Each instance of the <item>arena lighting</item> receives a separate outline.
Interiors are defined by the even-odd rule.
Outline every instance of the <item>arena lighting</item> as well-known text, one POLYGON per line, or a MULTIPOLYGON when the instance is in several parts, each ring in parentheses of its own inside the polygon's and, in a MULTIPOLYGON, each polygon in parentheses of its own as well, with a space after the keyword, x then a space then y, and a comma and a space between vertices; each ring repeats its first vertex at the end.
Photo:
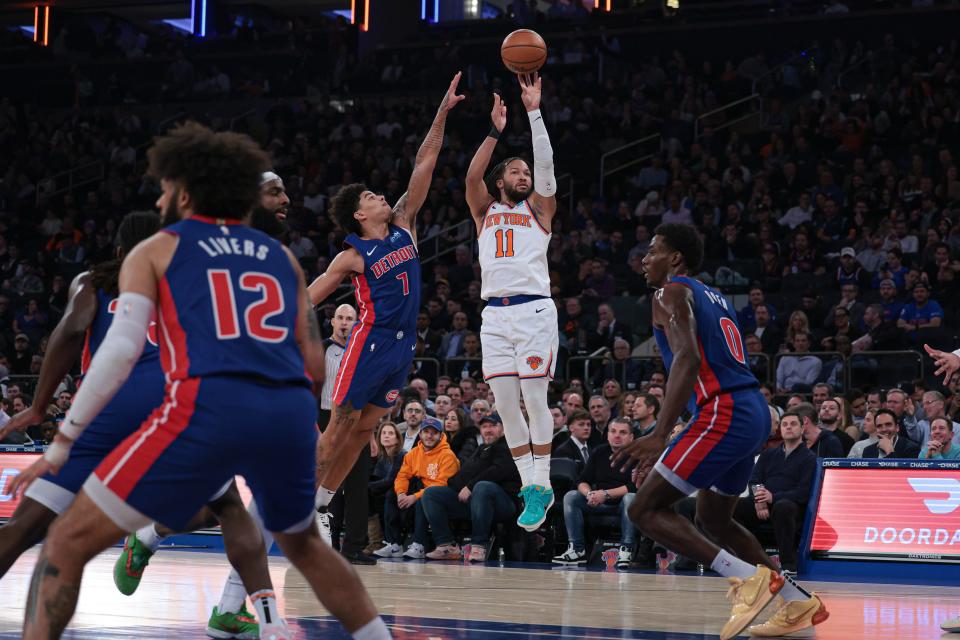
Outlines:
POLYGON ((50 7, 45 5, 44 10, 44 25, 43 46, 48 46, 49 26, 50 7))
POLYGON ((37 42, 39 34, 38 30, 39 24, 39 6, 34 6, 34 18, 33 37, 33 41, 37 42))
POLYGON ((207 10, 207 0, 191 0, 191 20, 192 32, 200 37, 206 37, 207 10), (199 4, 199 24, 197 20, 197 12, 199 4))
MULTIPOLYGON (((612 7, 612 0, 605 0, 605 6, 604 10, 607 12, 610 12, 612 7)), ((594 9, 601 9, 601 0, 594 0, 594 9)))
POLYGON ((361 29, 365 32, 369 30, 370 3, 370 0, 365 0, 364 9, 364 14, 363 23, 361 29))
POLYGON ((351 0, 350 21, 351 25, 356 23, 356 0, 351 0))
POLYGON ((427 0, 421 0, 421 20, 426 20, 426 12, 427 0))

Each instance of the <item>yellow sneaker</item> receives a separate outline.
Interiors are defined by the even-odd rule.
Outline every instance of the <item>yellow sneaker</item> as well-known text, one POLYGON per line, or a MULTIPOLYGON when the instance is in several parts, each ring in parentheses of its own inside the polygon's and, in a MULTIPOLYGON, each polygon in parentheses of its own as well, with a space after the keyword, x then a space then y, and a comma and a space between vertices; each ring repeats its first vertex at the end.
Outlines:
POLYGON ((955 618, 944 621, 941 625, 941 629, 948 632, 960 633, 960 617, 955 618))
POLYGON ((750 626, 749 631, 752 636, 769 637, 777 637, 785 635, 820 624, 829 617, 829 613, 821 599, 814 594, 809 600, 785 602, 782 598, 778 598, 778 611, 764 624, 750 626))
POLYGON ((736 578, 728 578, 730 587, 726 596, 733 604, 730 618, 724 626, 720 635, 721 640, 729 640, 740 634, 754 619, 782 588, 784 584, 784 578, 777 573, 764 566, 758 565, 756 574, 746 579, 736 578))

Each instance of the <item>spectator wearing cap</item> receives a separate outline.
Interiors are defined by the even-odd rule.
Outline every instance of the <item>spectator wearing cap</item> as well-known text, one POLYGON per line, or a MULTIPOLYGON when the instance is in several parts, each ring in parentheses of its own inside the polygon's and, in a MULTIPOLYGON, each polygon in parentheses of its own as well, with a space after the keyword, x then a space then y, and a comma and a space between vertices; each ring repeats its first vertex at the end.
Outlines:
POLYGON ((870 274, 857 262, 855 250, 849 246, 841 249, 840 253, 839 264, 835 273, 835 281, 838 287, 842 289, 844 285, 849 284, 856 285, 858 288, 869 283, 870 279, 870 274))
POLYGON ((14 345, 14 352, 10 359, 10 372, 15 375, 29 375, 33 353, 30 347, 30 338, 24 333, 19 333, 15 336, 14 345))
POLYGON ((896 415, 890 409, 881 409, 876 412, 875 423, 877 442, 865 448, 862 457, 867 458, 916 458, 920 452, 920 447, 909 438, 899 435, 896 415))
POLYGON ((930 430, 928 439, 924 444, 919 457, 923 459, 940 460, 960 460, 960 447, 955 443, 956 435, 955 422, 945 417, 937 417, 930 421, 930 430))
POLYGON ((937 301, 930 299, 930 291, 928 285, 922 281, 915 283, 912 294, 913 302, 906 304, 902 309, 896 325, 904 334, 905 339, 911 343, 916 343, 920 334, 918 332, 922 329, 934 329, 940 327, 944 318, 944 310, 937 301))
POLYGON ((433 486, 424 491, 422 499, 423 510, 432 530, 436 548, 425 556, 432 560, 460 560, 463 554, 450 529, 451 519, 469 519, 472 528, 470 540, 471 546, 469 560, 473 562, 485 562, 493 525, 498 522, 507 522, 516 516, 517 506, 512 496, 518 493, 520 486, 520 477, 503 434, 503 425, 498 413, 483 416, 480 421, 481 445, 468 455, 459 457, 460 470, 450 478, 447 486, 433 486))
POLYGON ((460 463, 444 437, 442 424, 432 416, 423 420, 418 444, 404 458, 394 483, 394 492, 397 497, 396 503, 385 504, 384 523, 385 543, 390 545, 389 554, 377 553, 382 557, 399 557, 402 538, 400 523, 402 516, 401 511, 414 508, 414 528, 413 541, 402 556, 411 559, 424 559, 428 537, 428 524, 421 500, 425 490, 431 487, 446 487, 449 480, 460 470, 460 463), (422 488, 415 490, 414 485, 422 488))
POLYGON ((749 331, 756 326, 755 316, 757 307, 763 305, 766 307, 770 320, 775 323, 777 319, 777 313, 775 308, 766 301, 765 294, 763 288, 758 285, 754 285, 749 289, 748 296, 748 304, 739 310, 737 313, 739 324, 742 331, 749 331))
POLYGON ((787 411, 780 419, 779 434, 782 438, 781 444, 763 451, 756 462, 750 480, 750 496, 739 498, 735 512, 735 519, 752 531, 756 531, 762 523, 768 522, 772 525, 780 554, 781 565, 785 570, 796 571, 798 546, 797 541, 798 528, 802 523, 805 508, 812 485, 817 463, 817 456, 803 444, 803 427, 798 413, 787 411))
POLYGON ((904 289, 906 275, 909 269, 902 264, 903 252, 897 247, 893 247, 887 251, 886 260, 878 269, 873 278, 873 286, 877 289, 882 282, 888 279, 893 281, 898 289, 904 289))
POLYGON ((633 432, 628 420, 624 418, 616 418, 609 424, 607 431, 607 444, 600 445, 592 453, 579 479, 577 488, 566 493, 563 502, 564 520, 569 542, 568 550, 552 559, 556 564, 583 564, 587 559, 584 535, 584 516, 592 514, 619 514, 621 522, 621 538, 617 566, 626 567, 631 563, 637 532, 628 515, 629 508, 636 494, 636 488, 632 481, 630 471, 624 472, 611 464, 614 454, 633 441, 633 432))
POLYGON ((817 356, 809 355, 810 343, 810 333, 800 331, 795 333, 793 341, 793 355, 783 356, 778 364, 776 375, 778 392, 782 393, 798 391, 805 392, 811 389, 822 369, 822 362, 817 356))

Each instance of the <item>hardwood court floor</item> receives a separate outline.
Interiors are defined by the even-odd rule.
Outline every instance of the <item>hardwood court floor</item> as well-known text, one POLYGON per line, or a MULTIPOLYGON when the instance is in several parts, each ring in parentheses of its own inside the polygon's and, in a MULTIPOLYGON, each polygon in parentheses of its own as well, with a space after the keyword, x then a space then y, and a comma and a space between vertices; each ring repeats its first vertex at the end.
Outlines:
MULTIPOLYGON (((397 638, 436 640, 510 638, 577 638, 601 640, 652 638, 663 640, 714 639, 729 611, 725 598, 726 582, 720 578, 645 572, 610 572, 544 567, 465 566, 460 564, 389 561, 374 567, 360 567, 360 575, 397 638)), ((137 594, 126 598, 114 589, 111 570, 119 549, 110 549, 88 566, 76 615, 66 637, 80 639, 117 639, 204 638, 205 622, 220 593, 228 568, 223 554, 162 551, 151 561, 137 594)), ((813 632, 808 630, 799 636, 835 640, 874 638, 910 640, 940 638, 939 623, 960 613, 960 588, 830 582, 813 585, 826 602, 832 617, 813 632)), ((302 577, 281 558, 271 558, 271 571, 285 616, 300 630, 298 638, 348 638, 347 634, 318 604, 302 577)), ((0 638, 19 638, 28 583, 37 554, 36 548, 20 559, 0 584, 0 591, 7 606, 0 610, 0 638)), ((764 620, 774 610, 770 606, 758 620, 764 620)))

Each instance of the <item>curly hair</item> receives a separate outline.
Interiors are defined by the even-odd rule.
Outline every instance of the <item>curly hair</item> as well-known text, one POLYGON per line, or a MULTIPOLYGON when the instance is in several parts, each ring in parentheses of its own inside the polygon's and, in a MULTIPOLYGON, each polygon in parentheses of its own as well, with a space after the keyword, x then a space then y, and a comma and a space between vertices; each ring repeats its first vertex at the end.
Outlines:
POLYGON ((655 230, 655 235, 661 236, 667 246, 683 255, 685 265, 691 274, 697 273, 703 261, 704 249, 702 241, 695 227, 691 225, 681 224, 661 224, 655 230))
POLYGON ((510 163, 516 160, 524 160, 524 158, 517 156, 507 158, 495 166, 484 178, 484 182, 490 195, 498 201, 501 195, 500 190, 495 183, 503 177, 507 167, 510 163))
POLYGON ((149 174, 158 180, 163 179, 179 182, 192 199, 194 212, 207 217, 237 219, 244 218, 259 201, 261 174, 270 168, 269 156, 249 136, 230 132, 216 132, 196 122, 188 122, 171 130, 168 134, 158 137, 148 152, 149 174))
POLYGON ((360 195, 369 189, 362 183, 354 183, 342 187, 332 199, 330 205, 333 218, 339 227, 348 233, 361 234, 362 228, 359 222, 354 216, 360 206, 360 195))
POLYGON ((160 229, 160 218, 157 213, 146 211, 135 211, 126 215, 119 225, 114 244, 121 250, 121 257, 103 262, 92 267, 90 271, 91 282, 95 288, 100 289, 109 295, 115 295, 119 293, 118 279, 123 257, 130 253, 137 244, 153 235, 160 229))

